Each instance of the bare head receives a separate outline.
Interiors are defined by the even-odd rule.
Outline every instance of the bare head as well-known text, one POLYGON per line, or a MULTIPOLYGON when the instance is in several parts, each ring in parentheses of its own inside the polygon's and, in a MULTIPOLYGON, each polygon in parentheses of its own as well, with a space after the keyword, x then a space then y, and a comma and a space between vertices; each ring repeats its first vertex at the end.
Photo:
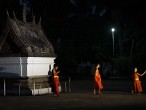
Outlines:
POLYGON ((100 64, 97 64, 96 68, 100 68, 100 64))
POLYGON ((134 72, 137 72, 137 68, 134 68, 134 72))

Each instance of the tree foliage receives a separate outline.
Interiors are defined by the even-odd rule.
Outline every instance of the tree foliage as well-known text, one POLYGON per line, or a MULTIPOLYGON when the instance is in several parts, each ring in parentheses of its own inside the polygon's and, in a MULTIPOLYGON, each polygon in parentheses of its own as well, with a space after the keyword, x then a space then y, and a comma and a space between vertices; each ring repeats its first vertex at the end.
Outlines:
MULTIPOLYGON (((117 2, 118 1, 111 2, 104 0, 44 0, 0 0, 0 12, 1 16, 0 23, 0 32, 2 33, 4 24, 6 19, 6 11, 7 9, 10 13, 14 10, 17 16, 22 20, 22 10, 23 6, 19 2, 27 2, 29 9, 28 11, 30 16, 34 14, 36 18, 36 22, 38 22, 41 16, 42 22, 42 27, 44 28, 45 32, 54 45, 55 50, 58 56, 56 60, 58 64, 62 67, 63 70, 68 70, 69 67, 71 71, 76 69, 78 62, 85 61, 89 61, 93 63, 101 62, 103 61, 107 62, 111 61, 112 57, 112 37, 110 29, 114 25, 116 29, 115 34, 115 52, 118 66, 118 70, 122 73, 128 60, 129 64, 128 68, 131 66, 139 66, 144 70, 146 51, 145 37, 146 33, 146 21, 144 16, 145 12, 143 6, 141 6, 140 2, 136 1, 132 4, 129 2, 121 0, 117 2), (136 8, 139 6, 141 8, 136 8)), ((126 70, 129 72, 129 69, 126 70)))

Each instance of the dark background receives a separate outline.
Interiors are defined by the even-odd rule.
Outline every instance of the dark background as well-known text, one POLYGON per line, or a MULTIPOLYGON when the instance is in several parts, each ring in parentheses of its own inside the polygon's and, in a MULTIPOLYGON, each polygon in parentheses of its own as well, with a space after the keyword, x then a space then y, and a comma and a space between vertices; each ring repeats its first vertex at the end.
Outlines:
POLYGON ((46 34, 54 46, 55 51, 57 55, 55 62, 59 65, 59 69, 61 70, 61 75, 83 75, 87 76, 90 75, 93 64, 100 63, 102 67, 100 71, 104 74, 106 69, 108 68, 106 75, 115 75, 113 74, 114 64, 115 68, 116 76, 131 76, 133 71, 133 67, 138 67, 139 72, 142 73, 146 69, 145 64, 146 66, 146 42, 146 18, 145 3, 139 0, 102 0, 0 0, 0 33, 2 33, 4 26, 6 22, 6 10, 12 15, 13 10, 16 14, 17 18, 22 19, 22 15, 23 3, 26 3, 27 9, 27 22, 32 21, 32 16, 35 15, 36 19, 36 23, 38 23, 41 17, 42 26, 46 34), (111 29, 113 26, 115 29, 115 55, 113 59, 113 48, 112 36, 111 29), (103 66, 108 64, 108 63, 112 66, 103 66))

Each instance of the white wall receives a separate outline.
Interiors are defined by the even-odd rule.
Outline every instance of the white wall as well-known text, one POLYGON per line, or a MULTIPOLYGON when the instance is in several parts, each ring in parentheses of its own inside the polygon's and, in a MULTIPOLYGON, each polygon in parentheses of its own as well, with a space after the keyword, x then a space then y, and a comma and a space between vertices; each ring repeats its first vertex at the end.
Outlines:
POLYGON ((11 76, 35 76, 48 75, 49 65, 51 68, 52 69, 53 68, 55 57, 0 57, 0 76, 8 77, 11 76))
POLYGON ((51 66, 51 71, 53 69, 54 61, 55 58, 54 57, 50 58, 52 57, 28 57, 27 64, 28 62, 27 67, 27 76, 31 76, 44 75, 48 75, 49 65, 51 66))

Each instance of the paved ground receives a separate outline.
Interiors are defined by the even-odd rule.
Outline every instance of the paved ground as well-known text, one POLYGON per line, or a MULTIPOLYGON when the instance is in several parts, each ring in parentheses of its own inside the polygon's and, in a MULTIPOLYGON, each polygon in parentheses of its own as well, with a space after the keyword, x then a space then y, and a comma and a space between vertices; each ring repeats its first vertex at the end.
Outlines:
MULTIPOLYGON (((112 110, 123 110, 125 109, 142 110, 146 109, 146 81, 142 81, 144 91, 142 95, 138 95, 137 93, 133 94, 131 94, 132 82, 127 80, 103 80, 104 87, 103 94, 99 95, 98 94, 94 95, 93 92, 93 82, 90 80, 78 80, 74 81, 71 81, 70 88, 71 92, 64 93, 64 84, 62 81, 62 92, 59 97, 55 97, 51 94, 49 94, 38 96, 0 96, 0 109, 3 110, 66 110, 88 109, 93 110, 93 109, 100 110, 105 110, 103 109, 112 110)), ((68 88, 68 83, 67 86, 68 88)))

